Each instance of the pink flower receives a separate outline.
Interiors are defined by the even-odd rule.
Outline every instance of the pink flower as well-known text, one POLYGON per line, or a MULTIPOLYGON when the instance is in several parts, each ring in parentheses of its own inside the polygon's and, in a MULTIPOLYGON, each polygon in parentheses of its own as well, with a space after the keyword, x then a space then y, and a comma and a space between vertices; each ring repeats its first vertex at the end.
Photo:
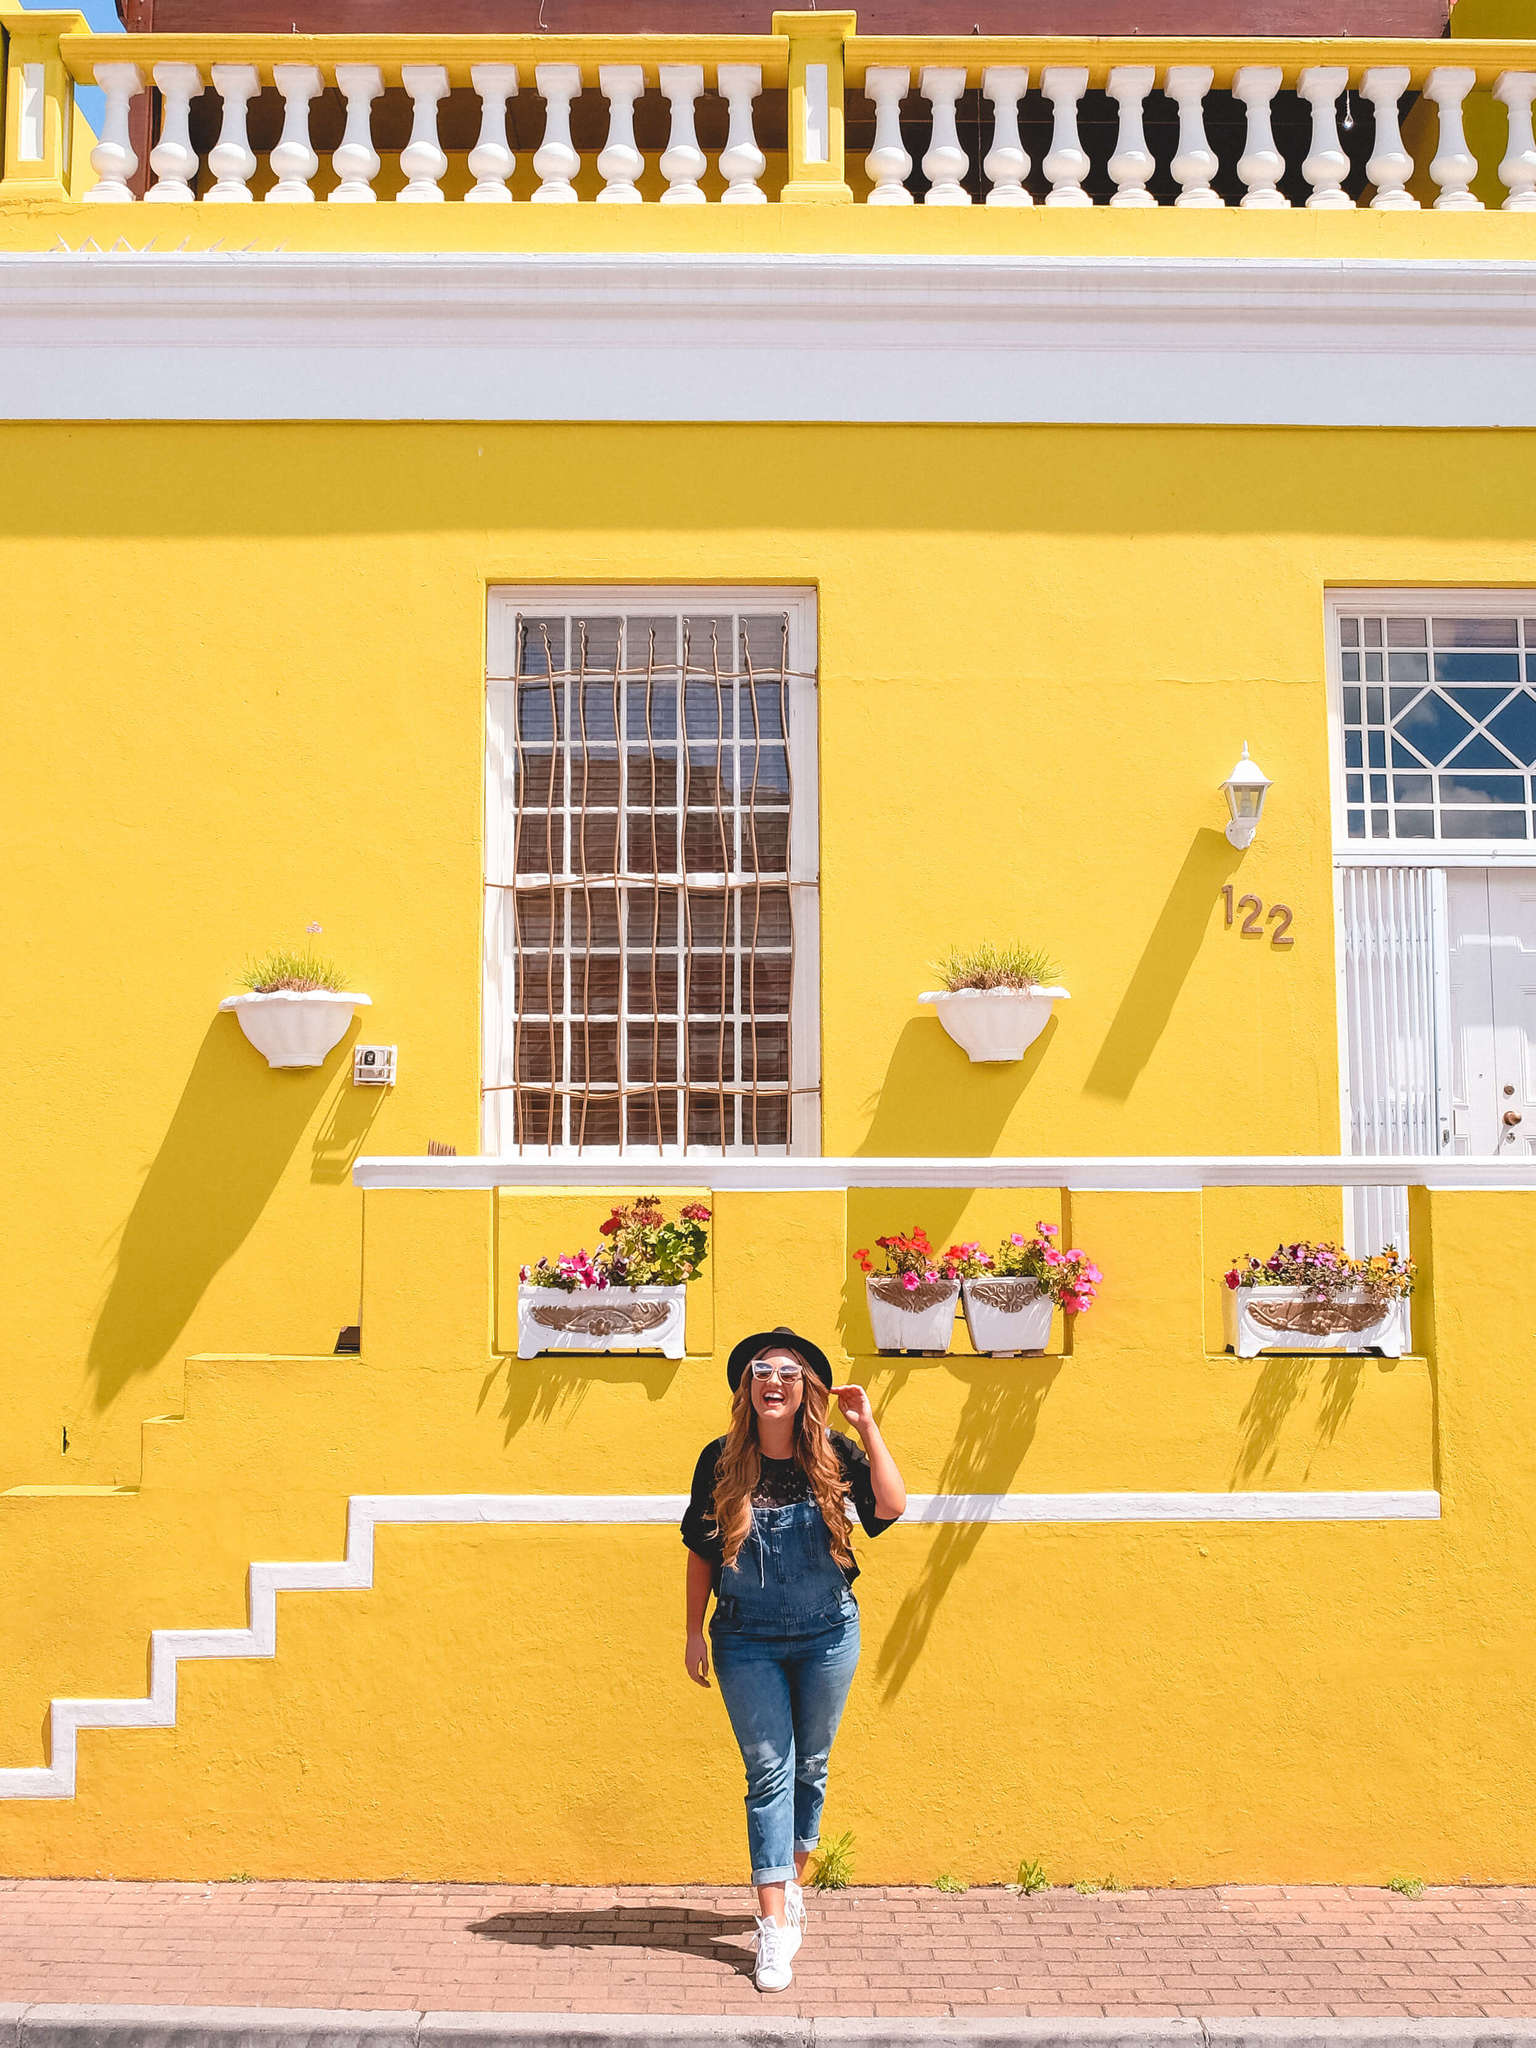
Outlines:
POLYGON ((1043 1263, 1052 1267, 1061 1267, 1065 1262, 1062 1253, 1056 1249, 1047 1247, 1042 1255, 1043 1263))
POLYGON ((317 921, 312 921, 307 925, 306 930, 309 935, 319 935, 323 930, 322 925, 317 921))
POLYGON ((1019 1233, 1014 1233, 1011 1237, 1011 1243, 1016 1246, 1023 1246, 1026 1242, 1025 1236, 1019 1233))
POLYGON ((1079 1312, 1087 1307, 1091 1298, 1074 1292, 1067 1292, 1062 1296, 1061 1305, 1065 1311, 1074 1313, 1079 1312))
POLYGON ((1241 1284, 1240 1274, 1235 1268, 1227 1272, 1224 1277, 1225 1283, 1230 1290, 1237 1290, 1241 1284))
POLYGON ((1040 1236, 1048 1238, 1059 1236, 1059 1227, 1043 1221, 1037 1223, 1037 1231, 1040 1236))
POLYGON ((908 1272, 901 1275, 903 1288, 909 1291, 916 1289, 919 1283, 917 1275, 913 1272, 908 1272))
POLYGON ((1100 1283, 1104 1277, 1101 1270, 1097 1265, 1089 1262, 1084 1269, 1084 1277, 1090 1282, 1096 1284, 1100 1283))

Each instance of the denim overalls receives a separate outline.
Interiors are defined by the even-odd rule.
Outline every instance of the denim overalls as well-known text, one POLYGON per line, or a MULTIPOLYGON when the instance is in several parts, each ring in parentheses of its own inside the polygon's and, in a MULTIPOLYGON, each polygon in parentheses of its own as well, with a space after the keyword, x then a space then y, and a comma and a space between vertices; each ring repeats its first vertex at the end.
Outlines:
POLYGON ((734 1564, 723 1569, 711 1629, 715 1672, 747 1772, 746 1808, 753 1884, 779 1882, 795 1876, 793 1852, 817 1847, 829 1754, 859 1656, 860 1631, 857 1605, 832 1554, 826 1526, 814 1500, 787 1505, 753 1507, 751 1529, 734 1564))

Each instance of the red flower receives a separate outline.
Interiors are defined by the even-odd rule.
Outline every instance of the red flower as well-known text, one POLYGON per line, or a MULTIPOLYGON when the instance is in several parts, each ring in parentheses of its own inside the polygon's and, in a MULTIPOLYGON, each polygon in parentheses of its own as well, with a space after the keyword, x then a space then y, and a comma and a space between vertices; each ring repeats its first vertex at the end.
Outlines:
POLYGON ((613 1236, 620 1229, 622 1220, 619 1214, 615 1213, 600 1225, 600 1234, 613 1236))
POLYGON ((681 1216, 685 1220, 703 1223, 711 1219, 711 1210, 705 1205, 701 1203, 690 1203, 684 1205, 681 1211, 681 1216))

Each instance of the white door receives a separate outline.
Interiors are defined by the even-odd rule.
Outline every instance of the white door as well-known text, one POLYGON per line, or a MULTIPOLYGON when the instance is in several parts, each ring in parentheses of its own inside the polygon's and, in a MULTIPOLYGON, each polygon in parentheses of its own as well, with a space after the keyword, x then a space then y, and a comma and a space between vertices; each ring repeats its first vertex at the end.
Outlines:
POLYGON ((1536 1134, 1536 870, 1452 870, 1448 876, 1448 920, 1451 1028, 1448 1150, 1481 1157, 1531 1155, 1536 1134))

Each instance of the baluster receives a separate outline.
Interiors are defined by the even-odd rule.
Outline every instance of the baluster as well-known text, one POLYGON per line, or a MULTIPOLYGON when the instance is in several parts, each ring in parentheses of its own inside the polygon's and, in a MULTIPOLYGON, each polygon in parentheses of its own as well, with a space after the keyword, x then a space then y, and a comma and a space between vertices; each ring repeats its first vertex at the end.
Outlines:
POLYGON ((1024 67, 986 67, 982 80, 982 91, 993 107, 993 137, 982 168, 990 184, 985 203, 989 206, 1032 206, 1034 199, 1022 182, 1030 170, 1030 158, 1023 148, 1019 127, 1019 103, 1028 87, 1029 73, 1024 67))
POLYGON ((85 197, 94 203, 132 203, 134 197, 128 182, 138 167, 138 159, 130 140, 129 110, 131 102, 144 88, 138 67, 127 62, 96 65, 94 77, 105 96, 101 138, 92 149, 90 159, 99 181, 85 197))
POLYGON ((1047 67, 1041 74, 1041 92, 1053 108, 1053 128, 1051 148, 1042 165, 1051 186, 1044 205, 1084 207, 1092 205, 1091 197, 1082 188, 1082 180, 1090 170, 1090 161, 1080 142, 1078 126, 1078 105, 1088 83, 1088 69, 1076 67, 1047 67))
POLYGON ((1210 66, 1170 66, 1165 74, 1164 89, 1179 111, 1178 145, 1169 167, 1181 189, 1175 206, 1206 209, 1223 207, 1224 201, 1210 184, 1219 167, 1217 155, 1210 147, 1205 127, 1204 101, 1212 86, 1214 74, 1210 66))
POLYGON ((1111 69, 1107 83, 1108 96, 1118 105, 1119 115, 1116 149, 1107 166, 1117 188, 1109 204, 1118 207, 1149 207, 1157 204, 1145 186, 1155 169, 1155 161, 1146 144, 1144 128, 1144 101, 1155 80, 1152 67, 1117 66, 1111 69))
POLYGON ((1503 210, 1536 210, 1536 141, 1533 137, 1532 106, 1536 91, 1536 74, 1525 72, 1506 72, 1499 75, 1493 86, 1493 96, 1506 106, 1508 118, 1508 144, 1506 153, 1499 166, 1499 176, 1509 195, 1503 203, 1503 210))
POLYGON ((1346 67, 1309 67, 1300 74, 1297 93, 1311 108, 1311 140, 1309 152, 1301 167, 1311 190, 1305 206, 1313 210, 1353 209, 1355 203, 1342 186, 1350 168, 1350 159, 1340 144, 1337 122, 1337 100, 1349 82, 1346 67))
POLYGON ((1430 167, 1431 177, 1440 190, 1433 207, 1438 210, 1482 210, 1483 202, 1467 188, 1479 168, 1467 145, 1463 123, 1463 101, 1477 80, 1471 68, 1445 67, 1432 70, 1424 88, 1424 96, 1435 103, 1439 112, 1438 148, 1430 167))
POLYGON ((317 67, 302 65, 274 65, 273 80, 284 101, 284 121, 280 140, 271 152, 269 161, 278 178, 265 196, 268 201, 313 202, 314 195, 311 185, 319 161, 310 141, 310 105, 322 89, 321 75, 317 67))
POLYGON ((371 140, 371 104, 384 92, 380 68, 369 65, 337 65, 335 74, 337 85, 345 100, 346 114, 343 141, 332 154, 332 167, 338 182, 328 196, 328 203, 374 203, 377 197, 371 185, 380 168, 380 160, 371 140))
POLYGON ((641 197, 635 182, 644 171, 644 157, 635 144, 633 125, 634 103, 644 90, 644 74, 641 66, 600 65, 599 85, 610 106, 608 138, 597 160, 597 167, 605 182, 598 195, 599 203, 641 204, 641 197))
POLYGON ((148 203, 188 203, 195 198, 193 187, 200 161, 189 140, 190 102, 203 90, 203 81, 197 65, 181 63, 161 63, 154 66, 153 80, 162 97, 161 136, 150 153, 149 164, 156 174, 156 184, 144 195, 148 203))
POLYGON ((575 203, 577 198, 572 182, 580 168, 580 158, 571 141, 570 128, 571 104, 582 88, 579 67, 567 64, 537 65, 534 80, 546 107, 543 139, 532 160, 542 182, 532 196, 534 203, 575 203))
POLYGON ((766 168, 766 158, 756 142, 754 127, 754 104, 762 89, 761 66, 730 64, 718 66, 716 75, 717 89, 728 103, 729 119, 727 143, 719 158, 719 169, 728 182, 721 202, 727 204, 765 204, 767 199, 757 182, 766 168))
POLYGON ((441 203, 444 197, 439 183, 449 164, 438 138, 438 105, 450 91, 446 67, 431 65, 405 65, 401 71, 402 84, 413 102, 412 133, 399 161, 409 180, 398 196, 401 203, 441 203))
POLYGON ((914 202, 904 183, 912 168, 912 160, 902 141, 900 127, 900 105, 911 84, 910 70, 901 67, 873 66, 865 71, 864 90, 876 108, 874 143, 864 162, 872 185, 868 201, 872 205, 910 205, 914 202))
POLYGON ((508 185, 516 166, 515 154, 508 144, 506 122, 508 101, 518 90, 518 72, 512 64, 480 64, 470 67, 471 83, 481 102, 481 123, 478 138, 466 161, 477 182, 466 195, 466 201, 477 203, 511 203, 508 185))
POLYGON ((260 91, 257 69, 250 65, 214 64, 210 70, 211 81, 222 102, 222 118, 219 138, 209 154, 209 166, 218 180, 206 196, 211 203, 251 203, 249 181, 258 165, 247 138, 248 103, 260 91))
POLYGON ((696 65, 659 65, 658 81, 672 111, 668 143, 659 161, 668 183, 661 204, 703 204, 705 196, 697 182, 707 167, 707 159, 697 143, 695 124, 695 103, 703 88, 703 67, 696 65))
POLYGON ((1413 158, 1403 145, 1400 126, 1399 104, 1411 81, 1407 67, 1380 67, 1365 71, 1360 91, 1374 111, 1373 151, 1365 169, 1375 189, 1370 205, 1375 210, 1417 210, 1421 202, 1404 188, 1414 169, 1413 158))
POLYGON ((1290 202, 1278 189, 1278 181, 1285 171, 1284 159, 1275 146, 1271 122, 1271 103, 1283 80, 1279 67, 1243 66, 1236 72, 1232 86, 1233 96, 1248 109, 1244 155, 1238 161, 1237 170, 1246 190, 1240 206, 1255 209, 1288 209, 1290 202))
POLYGON ((931 140, 921 164, 929 185, 923 201, 926 205, 969 206, 973 200, 962 182, 969 170, 969 157, 958 137, 957 104, 966 87, 966 73, 963 68, 925 67, 920 74, 920 89, 931 108, 931 140))

